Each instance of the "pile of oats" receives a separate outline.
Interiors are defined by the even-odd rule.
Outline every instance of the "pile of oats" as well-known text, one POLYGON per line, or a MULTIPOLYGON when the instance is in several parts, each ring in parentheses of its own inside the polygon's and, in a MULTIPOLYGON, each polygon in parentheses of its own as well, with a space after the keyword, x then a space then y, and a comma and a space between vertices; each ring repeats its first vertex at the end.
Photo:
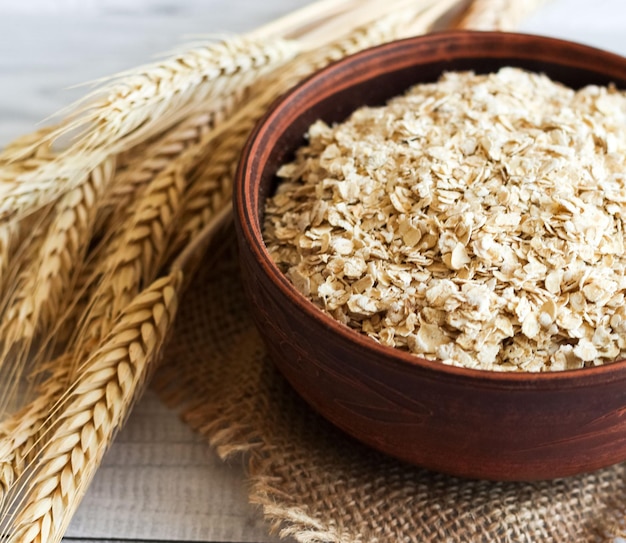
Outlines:
POLYGON ((282 167, 278 174, 282 181, 274 197, 267 202, 264 235, 273 259, 300 291, 331 316, 383 344, 458 366, 500 371, 555 371, 609 363, 626 355, 626 261, 624 235, 626 216, 626 93, 593 85, 576 92, 541 75, 506 67, 495 74, 447 73, 436 83, 418 85, 383 107, 358 109, 345 123, 331 127, 320 121, 309 128, 309 144, 298 151, 295 161, 282 167))

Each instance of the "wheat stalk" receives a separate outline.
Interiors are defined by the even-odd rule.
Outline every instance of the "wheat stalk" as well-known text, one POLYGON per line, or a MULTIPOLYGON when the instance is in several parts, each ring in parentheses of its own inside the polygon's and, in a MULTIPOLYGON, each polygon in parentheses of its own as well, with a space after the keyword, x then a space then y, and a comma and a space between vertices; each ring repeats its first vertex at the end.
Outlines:
POLYGON ((168 253, 170 258, 183 248, 209 224, 217 211, 228 201, 232 192, 232 178, 242 149, 252 128, 274 100, 288 88, 296 84, 307 76, 329 63, 366 48, 410 35, 427 31, 431 24, 458 2, 458 0, 443 0, 433 3, 426 9, 405 8, 357 29, 333 43, 319 49, 305 53, 285 65, 252 89, 254 93, 250 101, 217 130, 208 134, 205 147, 211 151, 202 160, 206 166, 197 173, 183 203, 183 218, 177 235, 168 253), (215 142, 219 138, 219 143, 212 148, 210 143, 215 142))
POLYGON ((173 271, 170 275, 157 280, 128 304, 117 320, 111 332, 82 366, 76 381, 64 401, 64 407, 42 454, 35 467, 35 474, 28 481, 28 501, 25 507, 19 509, 12 523, 9 540, 16 543, 44 542, 51 543, 60 541, 81 496, 96 470, 108 445, 123 422, 131 405, 136 399, 146 379, 156 362, 175 316, 183 272, 173 271))
POLYGON ((286 39, 297 39, 303 46, 305 50, 310 50, 324 46, 344 36, 353 29, 367 25, 393 12, 401 11, 410 8, 415 10, 424 9, 433 3, 432 0, 388 0, 384 2, 377 0, 319 0, 304 7, 253 31, 247 35, 258 38, 265 37, 281 36, 286 39))
POLYGON ((524 18, 540 6, 545 0, 474 0, 458 24, 458 28, 463 28, 475 30, 512 30, 516 28, 524 18))

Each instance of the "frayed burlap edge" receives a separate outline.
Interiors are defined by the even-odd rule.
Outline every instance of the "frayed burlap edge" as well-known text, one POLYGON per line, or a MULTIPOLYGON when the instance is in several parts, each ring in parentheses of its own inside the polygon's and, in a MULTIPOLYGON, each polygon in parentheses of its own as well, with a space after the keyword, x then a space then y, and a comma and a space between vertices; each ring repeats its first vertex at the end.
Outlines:
POLYGON ((626 464, 567 479, 532 483, 498 483, 462 480, 410 466, 377 453, 344 435, 316 414, 298 398, 267 358, 261 339, 251 323, 240 285, 235 256, 227 253, 217 265, 209 264, 201 269, 182 306, 177 329, 153 386, 171 407, 178 409, 186 422, 205 437, 223 459, 239 454, 246 455, 250 502, 261 505, 271 531, 303 543, 426 542, 601 542, 613 540, 623 519, 626 500, 626 464))

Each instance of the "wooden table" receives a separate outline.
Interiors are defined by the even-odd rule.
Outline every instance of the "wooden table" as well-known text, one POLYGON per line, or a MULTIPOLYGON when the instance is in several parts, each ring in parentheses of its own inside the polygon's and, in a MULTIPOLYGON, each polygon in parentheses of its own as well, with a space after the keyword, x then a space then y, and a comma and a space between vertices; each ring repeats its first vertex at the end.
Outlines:
MULTIPOLYGON (((0 0, 0 147, 16 136, 34 130, 37 123, 85 93, 84 89, 66 89, 72 85, 103 76, 143 63, 198 34, 241 32, 258 26, 308 2, 301 0, 0 0)), ((153 393, 148 393, 136 407, 126 427, 117 437, 72 523, 67 534, 67 541, 139 541, 270 542, 279 540, 267 535, 260 512, 247 503, 242 465, 224 465, 206 445, 157 400, 153 393)), ((523 25, 524 31, 572 39, 626 54, 626 2, 622 0, 552 0, 523 25)))

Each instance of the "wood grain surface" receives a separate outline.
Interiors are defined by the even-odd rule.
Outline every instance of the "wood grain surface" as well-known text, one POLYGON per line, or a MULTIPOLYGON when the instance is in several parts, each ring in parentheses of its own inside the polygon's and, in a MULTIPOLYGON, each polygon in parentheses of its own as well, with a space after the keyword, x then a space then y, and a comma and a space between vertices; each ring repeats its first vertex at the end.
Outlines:
POLYGON ((129 538, 174 541, 200 541, 271 542, 277 540, 264 535, 266 531, 259 510, 247 504, 245 488, 241 475, 242 467, 240 463, 223 464, 201 439, 179 421, 176 415, 161 404, 152 392, 148 392, 135 409, 132 416, 108 453, 68 532, 68 536, 74 538, 96 538, 121 540, 129 538))
MULTIPOLYGON (((85 93, 86 89, 69 87, 146 62, 199 34, 246 31, 311 1, 307 0, 19 0, 0 0, 0 147, 18 135, 32 131, 38 123, 85 93)), ((132 541, 194 541, 237 543, 278 541, 267 536, 259 511, 247 504, 242 464, 222 465, 217 456, 149 393, 136 407, 125 430, 119 434, 86 496, 69 530, 67 540, 79 542, 132 541)), ((572 39, 626 54, 626 3, 622 0, 551 0, 522 26, 525 31, 572 39)))

